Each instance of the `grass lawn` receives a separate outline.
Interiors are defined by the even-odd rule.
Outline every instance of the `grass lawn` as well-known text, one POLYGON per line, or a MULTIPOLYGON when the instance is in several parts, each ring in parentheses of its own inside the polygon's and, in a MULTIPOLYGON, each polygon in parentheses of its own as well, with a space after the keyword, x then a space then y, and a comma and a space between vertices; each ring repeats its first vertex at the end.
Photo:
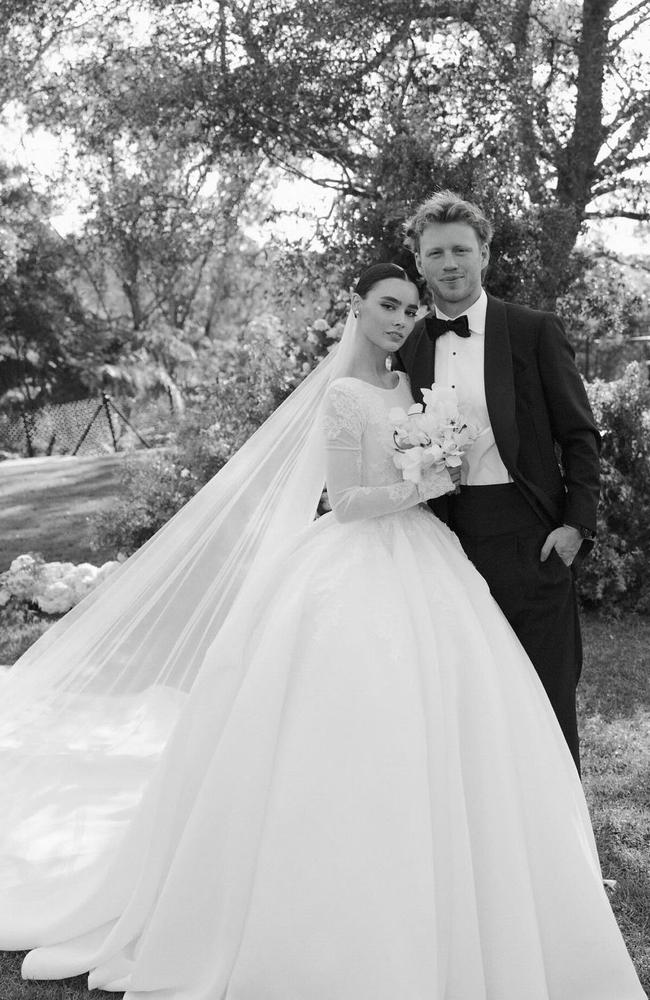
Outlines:
MULTIPOLYGON (((580 711, 585 785, 605 877, 618 882, 610 898, 625 939, 646 992, 650 992, 650 877, 648 866, 650 843, 650 619, 629 615, 616 620, 591 613, 584 616, 585 668, 580 687, 580 711)), ((25 983, 20 978, 21 953, 0 953, 0 1000, 80 1000, 88 995, 84 977, 48 983, 25 983)), ((35 621, 18 623, 14 620, 7 630, 14 635, 13 655, 18 655, 44 626, 35 621)), ((94 992, 93 997, 115 997, 120 995, 94 992)))
POLYGON ((25 460, 0 462, 0 573, 7 569, 15 556, 37 550, 47 560, 102 563, 116 555, 111 551, 91 552, 89 519, 92 515, 109 508, 123 488, 122 477, 125 465, 150 461, 160 451, 153 449, 90 457, 55 456, 25 460))
POLYGON ((590 808, 604 876, 616 879, 618 883, 611 902, 645 991, 650 995, 650 618, 629 616, 614 621, 592 615, 585 620, 586 667, 579 694, 585 788, 590 808))

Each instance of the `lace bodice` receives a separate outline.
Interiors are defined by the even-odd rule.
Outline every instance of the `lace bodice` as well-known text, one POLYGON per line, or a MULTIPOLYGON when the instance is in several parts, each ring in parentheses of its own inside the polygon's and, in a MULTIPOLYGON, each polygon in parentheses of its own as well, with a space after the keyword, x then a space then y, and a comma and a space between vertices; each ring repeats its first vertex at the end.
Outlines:
POLYGON ((338 378, 331 383, 324 400, 323 425, 326 448, 326 480, 330 503, 338 520, 347 521, 379 516, 407 509, 425 500, 443 494, 453 488, 447 471, 430 470, 419 485, 404 481, 393 460, 394 448, 389 411, 394 407, 408 408, 413 402, 407 375, 397 372, 398 382, 394 389, 383 389, 352 377, 338 378))

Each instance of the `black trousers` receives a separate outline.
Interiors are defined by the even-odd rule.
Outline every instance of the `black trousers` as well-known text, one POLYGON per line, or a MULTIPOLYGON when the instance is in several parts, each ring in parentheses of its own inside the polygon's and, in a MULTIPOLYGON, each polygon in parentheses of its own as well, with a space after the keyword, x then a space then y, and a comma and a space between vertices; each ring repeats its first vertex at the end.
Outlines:
POLYGON ((531 660, 547 693, 578 769, 580 771, 579 742, 576 714, 576 689, 582 667, 582 646, 576 594, 572 572, 554 550, 543 564, 540 560, 540 551, 550 529, 544 526, 513 483, 494 486, 462 487, 459 493, 449 498, 450 525, 457 534, 467 555, 486 580, 495 599, 500 606, 531 660))

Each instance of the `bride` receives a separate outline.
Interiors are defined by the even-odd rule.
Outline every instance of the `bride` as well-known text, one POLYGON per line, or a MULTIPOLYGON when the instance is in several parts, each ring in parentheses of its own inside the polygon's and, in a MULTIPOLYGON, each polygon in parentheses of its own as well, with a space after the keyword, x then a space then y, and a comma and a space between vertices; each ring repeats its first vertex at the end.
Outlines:
POLYGON ((207 487, 118 573, 39 640, 3 681, 1 727, 0 947, 30 950, 22 971, 27 978, 62 978, 90 970, 90 986, 125 992, 131 1000, 344 1000, 640 1000, 644 997, 603 889, 588 813, 576 770, 539 680, 517 639, 453 535, 422 502, 455 488, 447 471, 429 471, 419 485, 403 481, 394 464, 389 409, 413 403, 406 375, 387 371, 386 361, 413 329, 419 294, 400 267, 382 263, 363 272, 341 344, 207 487), (333 512, 313 521, 324 477, 333 512))

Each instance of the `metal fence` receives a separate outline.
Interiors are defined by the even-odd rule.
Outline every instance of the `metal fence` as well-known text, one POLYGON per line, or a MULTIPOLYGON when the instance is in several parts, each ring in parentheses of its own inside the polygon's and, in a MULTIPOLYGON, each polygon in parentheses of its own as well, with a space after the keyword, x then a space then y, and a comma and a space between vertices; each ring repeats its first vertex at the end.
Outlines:
POLYGON ((150 447, 124 415, 115 405, 108 394, 102 393, 100 397, 58 404, 49 404, 34 410, 25 410, 14 416, 0 415, 0 450, 24 456, 59 454, 88 455, 104 454, 135 446, 137 441, 146 447, 150 447))

